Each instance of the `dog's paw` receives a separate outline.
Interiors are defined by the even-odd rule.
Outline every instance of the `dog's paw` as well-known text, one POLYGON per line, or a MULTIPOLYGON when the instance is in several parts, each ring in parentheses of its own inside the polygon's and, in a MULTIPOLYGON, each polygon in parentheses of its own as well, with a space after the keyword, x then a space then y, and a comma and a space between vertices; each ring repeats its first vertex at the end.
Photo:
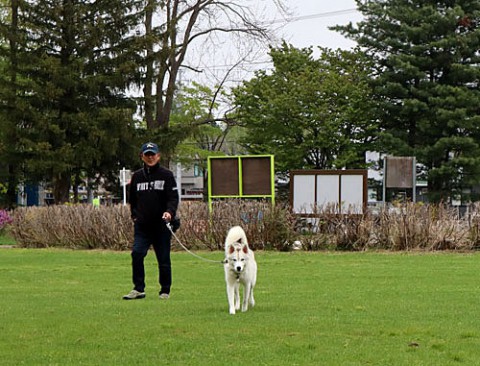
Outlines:
POLYGON ((229 314, 234 315, 235 315, 236 312, 234 308, 233 310, 232 307, 229 311, 229 314))

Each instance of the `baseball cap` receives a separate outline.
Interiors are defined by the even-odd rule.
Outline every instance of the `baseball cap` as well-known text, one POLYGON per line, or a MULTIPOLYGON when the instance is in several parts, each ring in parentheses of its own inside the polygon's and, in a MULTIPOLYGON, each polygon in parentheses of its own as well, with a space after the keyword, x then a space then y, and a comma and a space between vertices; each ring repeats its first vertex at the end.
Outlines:
POLYGON ((159 153, 159 149, 157 144, 150 142, 146 142, 148 143, 143 144, 141 148, 141 154, 144 154, 149 152, 152 153, 156 154, 159 153))

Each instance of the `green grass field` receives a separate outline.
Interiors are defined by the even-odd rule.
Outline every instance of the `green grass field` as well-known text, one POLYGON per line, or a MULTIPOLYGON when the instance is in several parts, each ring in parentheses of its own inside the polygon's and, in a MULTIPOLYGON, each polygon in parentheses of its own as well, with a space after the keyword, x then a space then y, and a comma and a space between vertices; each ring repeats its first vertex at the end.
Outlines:
MULTIPOLYGON (((157 271, 153 251, 146 257, 147 295, 145 300, 125 301, 120 297, 130 290, 130 257, 128 252, 0 249, 0 280, 2 291, 0 302, 0 364, 7 365, 321 365, 480 365, 480 305, 479 254, 323 253, 296 253, 256 252, 259 274, 255 295, 257 306, 245 313, 228 314, 222 265, 200 261, 184 252, 172 253, 174 288, 169 301, 158 300, 157 271)), ((200 253, 212 260, 222 260, 222 253, 200 253)))
POLYGON ((0 246, 2 245, 6 245, 11 246, 16 244, 16 242, 14 238, 7 232, 1 232, 0 230, 0 246))

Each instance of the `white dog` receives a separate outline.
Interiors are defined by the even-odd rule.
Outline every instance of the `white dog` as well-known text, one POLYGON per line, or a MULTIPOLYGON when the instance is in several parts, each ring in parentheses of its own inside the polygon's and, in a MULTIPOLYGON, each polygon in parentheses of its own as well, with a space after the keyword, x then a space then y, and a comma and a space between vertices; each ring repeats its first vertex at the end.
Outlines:
POLYGON ((243 295, 242 312, 247 311, 249 302, 252 308, 255 304, 253 291, 256 283, 257 271, 257 264, 255 260, 254 253, 249 247, 245 232, 240 226, 234 226, 229 231, 225 241, 225 260, 224 264, 227 293, 230 314, 235 314, 236 310, 240 310, 240 284, 244 285, 243 295))

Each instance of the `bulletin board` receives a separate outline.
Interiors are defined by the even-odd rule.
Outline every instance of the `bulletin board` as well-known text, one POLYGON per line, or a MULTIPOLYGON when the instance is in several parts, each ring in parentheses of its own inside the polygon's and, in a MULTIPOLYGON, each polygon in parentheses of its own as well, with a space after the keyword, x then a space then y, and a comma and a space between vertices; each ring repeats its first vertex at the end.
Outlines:
POLYGON ((290 172, 290 201, 293 212, 298 214, 309 215, 320 212, 324 207, 335 207, 338 213, 361 213, 366 209, 368 196, 367 190, 368 170, 350 170, 296 170, 290 172))
POLYGON ((246 155, 244 156, 214 156, 208 157, 208 184, 209 204, 210 208, 212 200, 226 198, 262 198, 271 199, 273 205, 275 199, 274 170, 274 155, 246 155))

